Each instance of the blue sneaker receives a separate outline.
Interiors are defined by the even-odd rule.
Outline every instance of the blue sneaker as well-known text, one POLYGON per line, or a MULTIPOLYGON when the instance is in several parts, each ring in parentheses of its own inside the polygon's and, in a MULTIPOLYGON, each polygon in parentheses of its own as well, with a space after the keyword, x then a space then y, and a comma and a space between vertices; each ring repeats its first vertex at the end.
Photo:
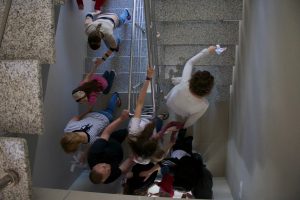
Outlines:
POLYGON ((127 11, 127 16, 126 18, 129 22, 131 20, 131 16, 128 9, 125 9, 126 13, 127 11))

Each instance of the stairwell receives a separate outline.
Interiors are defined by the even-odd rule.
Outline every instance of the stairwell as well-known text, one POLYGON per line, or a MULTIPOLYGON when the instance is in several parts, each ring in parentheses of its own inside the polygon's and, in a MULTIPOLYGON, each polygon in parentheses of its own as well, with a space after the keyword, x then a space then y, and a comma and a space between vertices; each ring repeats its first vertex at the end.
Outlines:
MULTIPOLYGON (((0 2, 0 29, 1 33, 0 56, 0 95, 1 99, 0 108, 1 113, 0 120, 0 135, 13 136, 9 134, 20 134, 41 135, 44 131, 44 125, 42 73, 44 67, 55 62, 55 50, 54 35, 55 29, 54 8, 57 2, 51 0, 35 1, 27 0, 23 1, 17 0, 4 0, 0 2)), ((27 143, 25 139, 21 138, 15 137, 0 137, 0 152, 1 156, 0 173, 0 178, 4 177, 8 172, 7 170, 14 170, 18 175, 19 179, 15 187, 6 187, 0 194, 0 199, 31 199, 31 173, 27 143)))
POLYGON ((158 51, 158 65, 160 72, 160 81, 163 94, 162 97, 166 95, 172 87, 171 78, 181 76, 184 64, 191 57, 202 49, 212 45, 220 44, 222 46, 226 46, 227 50, 221 55, 208 56, 197 63, 193 70, 208 70, 215 78, 215 85, 211 93, 208 97, 210 105, 205 115, 201 117, 193 127, 187 130, 194 135, 194 149, 201 153, 214 176, 219 177, 224 177, 225 173, 226 153, 229 122, 230 85, 232 84, 232 74, 235 63, 236 50, 239 39, 239 22, 242 16, 242 0, 230 0, 226 1, 220 0, 188 0, 184 1, 178 0, 158 0, 153 2, 155 11, 154 22, 156 24, 158 51))

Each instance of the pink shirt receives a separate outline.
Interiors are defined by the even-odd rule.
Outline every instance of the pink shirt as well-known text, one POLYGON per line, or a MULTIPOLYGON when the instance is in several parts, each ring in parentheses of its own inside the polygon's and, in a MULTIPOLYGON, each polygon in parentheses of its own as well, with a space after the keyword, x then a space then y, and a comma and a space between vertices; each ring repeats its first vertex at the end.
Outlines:
MULTIPOLYGON (((97 75, 93 75, 89 81, 95 80, 99 83, 101 91, 105 90, 107 88, 108 84, 105 78, 101 76, 97 75)), ((98 95, 99 95, 99 92, 96 92, 95 91, 91 92, 87 97, 88 97, 88 102, 90 105, 94 105, 96 103, 98 95)), ((80 87, 81 86, 87 81, 81 81, 80 83, 80 87)))

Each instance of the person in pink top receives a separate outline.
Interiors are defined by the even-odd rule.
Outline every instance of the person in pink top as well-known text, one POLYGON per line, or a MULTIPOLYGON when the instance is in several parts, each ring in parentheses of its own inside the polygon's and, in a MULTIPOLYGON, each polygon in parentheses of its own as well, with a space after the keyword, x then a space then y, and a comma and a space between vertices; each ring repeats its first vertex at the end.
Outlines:
POLYGON ((78 87, 72 91, 72 95, 75 101, 82 104, 89 104, 87 105, 92 106, 96 103, 98 95, 102 92, 103 94, 107 94, 109 93, 112 86, 115 75, 115 71, 109 71, 111 72, 106 71, 103 75, 104 76, 95 75, 96 70, 98 66, 102 64, 112 53, 112 51, 108 50, 101 59, 99 57, 96 61, 94 66, 91 70, 86 76, 82 82, 81 80, 79 87, 78 87))
MULTIPOLYGON (((95 1, 94 9, 96 13, 100 13, 101 12, 101 8, 102 8, 106 1, 107 0, 92 0, 95 1)), ((85 9, 84 8, 83 0, 76 0, 77 2, 78 8, 81 10, 85 9)))

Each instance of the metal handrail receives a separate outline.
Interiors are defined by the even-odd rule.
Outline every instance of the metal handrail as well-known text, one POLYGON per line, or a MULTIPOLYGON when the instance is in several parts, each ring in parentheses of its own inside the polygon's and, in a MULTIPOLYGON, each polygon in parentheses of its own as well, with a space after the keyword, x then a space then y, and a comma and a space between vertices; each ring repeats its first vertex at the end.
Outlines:
POLYGON ((1 46, 5 30, 6 24, 7 22, 10 9, 11 8, 12 0, 2 0, 2 2, 6 4, 5 5, 3 16, 2 19, 0 23, 0 46, 1 46))
MULTIPOLYGON (((143 48, 143 39, 142 41, 143 36, 146 32, 145 27, 144 29, 140 23, 144 21, 143 6, 143 0, 134 0, 133 5, 133 14, 131 42, 130 58, 129 75, 128 99, 128 109, 133 116, 133 108, 137 100, 139 91, 144 82, 145 78, 144 74, 141 76, 137 76, 133 77, 133 70, 134 60, 142 57, 141 53, 142 53, 141 49, 143 48), (134 53, 137 52, 137 55, 134 53)), ((143 111, 142 116, 144 117, 153 118, 155 115, 156 108, 155 110, 154 86, 154 78, 151 82, 151 95, 152 105, 145 105, 143 111)), ((142 64, 141 59, 138 59, 139 62, 135 69, 138 67, 136 75, 146 72, 147 67, 142 64)), ((151 62, 148 64, 153 66, 151 62)), ((152 60, 151 58, 147 61, 152 60)), ((148 53, 149 56, 149 50, 148 53)))
MULTIPOLYGON (((155 69, 158 63, 157 36, 157 35, 155 19, 155 0, 144 0, 145 18, 146 23, 147 41, 148 53, 149 65, 155 67, 155 69)), ((155 115, 159 106, 159 102, 157 98, 159 93, 160 93, 159 80, 160 72, 159 74, 159 69, 156 69, 154 78, 151 84, 152 94, 152 98, 154 114, 155 115)))

